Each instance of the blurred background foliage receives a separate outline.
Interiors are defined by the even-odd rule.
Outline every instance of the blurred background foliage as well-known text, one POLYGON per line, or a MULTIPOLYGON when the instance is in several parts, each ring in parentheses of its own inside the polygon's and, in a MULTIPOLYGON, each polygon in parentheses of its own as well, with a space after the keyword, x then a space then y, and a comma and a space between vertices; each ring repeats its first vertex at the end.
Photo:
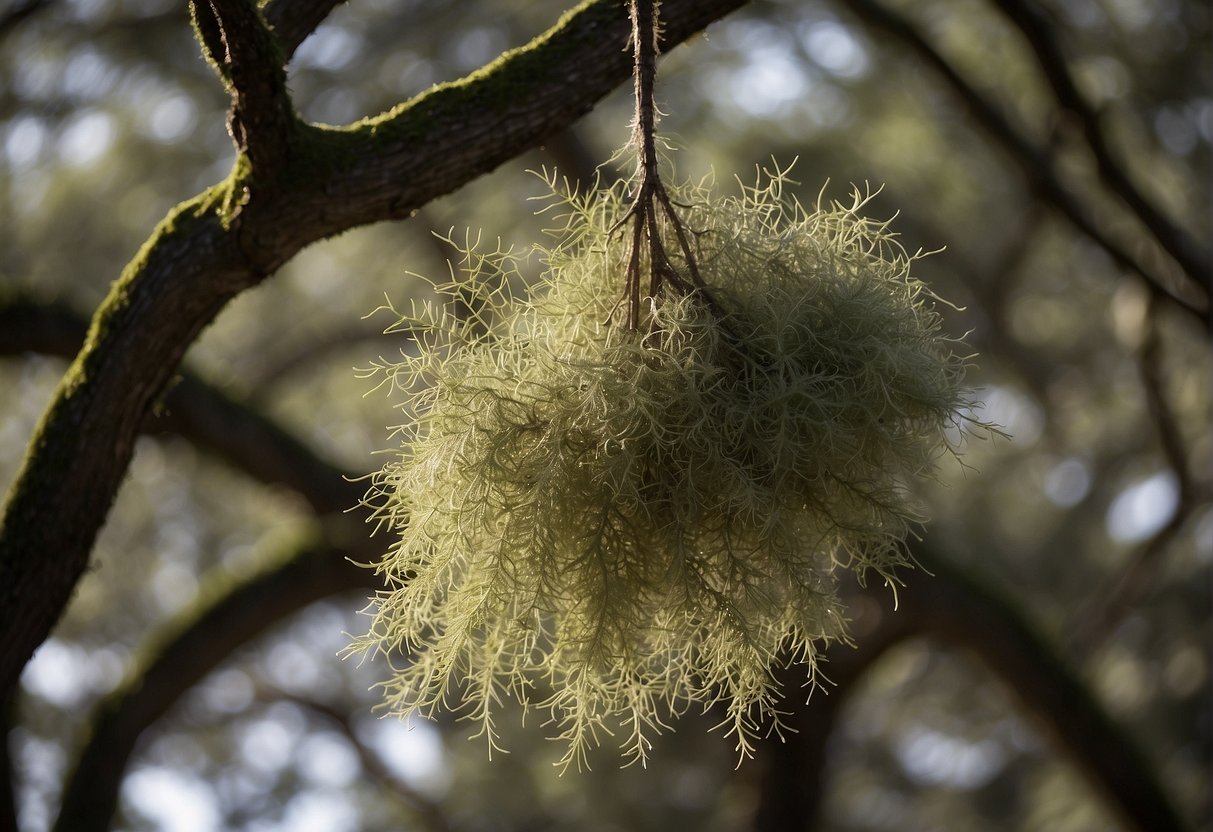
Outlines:
MULTIPOLYGON (((658 91, 680 176, 752 179, 755 165, 795 160, 803 201, 846 196, 850 183, 885 187, 871 210, 895 220, 907 249, 946 249, 918 264, 920 276, 956 306, 948 326, 978 353, 970 382, 1010 440, 974 443, 922 493, 934 518, 923 534, 933 553, 982 576, 1023 609, 1144 752, 1188 822, 1210 828, 1210 565, 1213 560, 1211 373, 1207 323, 1150 290, 1107 246, 1108 240, 1168 287, 1184 283, 1179 268, 1102 172, 1080 114, 1059 100, 1055 72, 995 0, 757 0, 664 57, 658 91), (1068 194, 1101 239, 1092 239, 1049 197, 1053 186, 1068 194), (1014 136, 1040 153, 1034 163, 1015 153, 1014 136), (939 72, 943 60, 971 97, 939 72)), ((748 828, 760 802, 763 759, 736 768, 731 743, 693 716, 660 742, 648 771, 622 770, 604 753, 592 773, 557 777, 543 726, 503 720, 511 755, 493 761, 459 721, 399 723, 373 716, 380 665, 337 659, 367 595, 362 588, 318 601, 234 652, 143 733, 127 772, 115 828, 134 830, 635 830, 748 828)), ((0 303, 17 288, 86 318, 167 209, 227 175, 234 151, 224 128, 225 95, 200 57, 183 3, 155 0, 14 0, 0 10, 0 303)), ((433 235, 470 228, 523 246, 543 232, 527 201, 544 187, 529 171, 550 165, 583 184, 627 137, 632 100, 623 87, 565 134, 401 222, 364 228, 314 246, 228 308, 188 354, 193 373, 271 417, 351 476, 371 471, 395 416, 391 399, 371 394, 350 369, 409 345, 379 333, 391 320, 368 315, 387 296, 397 303, 427 291, 412 273, 444 277, 448 251, 433 235)), ((140 657, 203 600, 250 575, 318 524, 309 504, 287 488, 261 485, 180 437, 145 437, 85 577, 58 629, 27 668, 10 741, 22 830, 48 828, 97 704, 140 671, 140 657)), ((844 691, 830 728, 819 830, 1089 830, 1118 828, 1114 814, 1014 695, 969 654, 928 639, 898 643, 844 691)), ((1201 0, 1040 0, 1037 7, 1120 172, 1185 236, 1209 246, 1213 93, 1209 88, 1211 9, 1201 0)), ((337 8, 296 53, 289 85, 305 118, 336 125, 377 113, 442 81, 459 77, 547 29, 568 4, 562 0, 353 0, 337 8)), ((71 351, 17 344, 0 337, 0 482, 9 483, 71 351)), ((862 646, 866 602, 858 595, 852 611, 862 646)))

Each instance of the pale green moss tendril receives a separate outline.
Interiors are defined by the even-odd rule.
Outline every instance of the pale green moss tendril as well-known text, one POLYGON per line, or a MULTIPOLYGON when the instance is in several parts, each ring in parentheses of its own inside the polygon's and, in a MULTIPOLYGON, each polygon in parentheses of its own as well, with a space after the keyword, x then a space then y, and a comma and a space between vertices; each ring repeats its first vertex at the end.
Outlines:
POLYGON ((698 268, 714 300, 705 305, 695 292, 644 300, 652 323, 643 334, 609 324, 629 255, 628 240, 610 230, 627 209, 624 186, 555 201, 566 213, 554 247, 538 250, 546 265, 540 287, 526 298, 513 295, 520 255, 466 250, 461 280, 435 288, 473 313, 459 317, 440 304, 417 306, 397 324, 419 334, 420 348, 397 363, 383 362, 367 371, 400 392, 406 417, 400 447, 375 476, 366 501, 398 538, 378 567, 388 586, 372 601, 370 629, 350 649, 388 656, 392 675, 383 685, 388 709, 399 714, 450 708, 478 719, 491 748, 499 747, 493 718, 507 697, 546 710, 568 748, 563 765, 585 766, 587 750, 613 735, 631 760, 645 762, 651 738, 689 707, 718 706, 742 756, 751 754, 755 737, 778 728, 776 665, 796 661, 813 683, 819 650, 847 633, 833 573, 840 566, 893 581, 895 568, 909 564, 902 540, 923 519, 906 486, 929 475, 971 407, 961 387, 966 358, 941 331, 935 296, 909 273, 912 261, 883 223, 861 217, 865 197, 807 210, 784 193, 785 173, 777 170, 736 196, 722 197, 707 183, 670 189, 693 239, 698 268))

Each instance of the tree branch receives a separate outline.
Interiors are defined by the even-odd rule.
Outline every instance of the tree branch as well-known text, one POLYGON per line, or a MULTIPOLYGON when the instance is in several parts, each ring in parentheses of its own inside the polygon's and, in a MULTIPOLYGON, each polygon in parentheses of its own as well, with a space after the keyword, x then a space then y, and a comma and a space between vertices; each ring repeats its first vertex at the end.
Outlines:
MULTIPOLYGON (((144 426, 146 433, 176 433, 261 483, 284 485, 301 494, 318 516, 345 512, 359 503, 363 488, 350 480, 347 472, 322 457, 309 446, 256 409, 209 384, 189 370, 184 370, 165 396, 158 412, 147 420, 144 426)), ((33 352, 69 359, 77 353, 85 339, 88 324, 65 304, 39 301, 25 295, 16 294, 0 300, 0 355, 33 352)))
POLYGON ((1159 332, 1158 311, 1152 302, 1147 309, 1144 325, 1145 330, 1137 357, 1138 372, 1149 414, 1157 430, 1160 451, 1175 478, 1178 494, 1174 512, 1166 523, 1140 545, 1117 575, 1095 595, 1092 605, 1076 622, 1073 644, 1077 651, 1086 655, 1098 649, 1125 615, 1150 589, 1170 545, 1208 495, 1207 491, 1199 487, 1191 469, 1191 452, 1185 445, 1182 429, 1169 401, 1163 378, 1163 346, 1159 332))
POLYGON ((1205 286, 1186 278, 1178 282, 1158 273, 1103 231, 1082 204, 1062 183, 1050 156, 1031 142, 992 104, 965 79, 961 74, 907 19, 876 0, 851 0, 845 6, 871 27, 885 32, 902 42, 938 73, 969 110, 975 122, 1018 166, 1031 185, 1079 231, 1100 246, 1120 268, 1139 275, 1152 295, 1173 303, 1205 325, 1213 314, 1209 293, 1205 286))
POLYGON ((19 0, 14 5, 0 14, 0 40, 7 36, 26 20, 50 7, 52 0, 19 0))
POLYGON ((290 702, 319 716, 338 730, 357 755, 365 771, 389 793, 397 797, 418 820, 422 828, 431 832, 451 832, 454 828, 439 805, 396 775, 386 766, 381 758, 360 739, 348 714, 333 705, 287 692, 266 687, 259 694, 263 698, 290 702))
MULTIPOLYGON (((272 178, 284 163, 290 145, 289 136, 299 123, 286 86, 285 58, 274 35, 251 0, 190 0, 191 17, 208 61, 215 67, 223 80, 231 98, 228 120, 228 129, 238 152, 246 157, 258 182, 272 178)), ((247 186, 240 205, 249 198, 247 186)))
POLYGON ((1187 827, 1157 776, 1157 768, 1153 766, 1126 731, 1114 721, 1078 675, 1068 667, 1057 648, 1032 627, 1027 617, 1004 595, 918 545, 913 554, 925 570, 905 575, 905 588, 899 591, 899 615, 910 616, 919 632, 973 651, 1027 710, 1041 720, 1059 748, 1076 765, 1128 828, 1149 832, 1179 832, 1187 827))
MULTIPOLYGON (((824 674, 829 680, 822 690, 814 692, 808 702, 795 707, 785 720, 789 730, 779 737, 768 737, 761 746, 758 764, 762 767, 758 807, 752 821, 752 832, 808 832, 819 827, 819 817, 828 784, 828 743, 840 714, 868 670, 892 648, 913 633, 913 619, 895 611, 892 593, 882 589, 858 591, 849 606, 863 610, 853 623, 855 645, 833 643, 825 653, 824 674)), ((803 678, 783 680, 784 690, 796 690, 803 678)))
POLYGON ((302 43, 338 5, 344 4, 345 0, 271 0, 262 7, 262 12, 267 23, 276 36, 279 48, 285 60, 289 61, 296 50, 302 43))
MULTIPOLYGON (((628 23, 618 0, 585 2, 541 37, 464 80, 438 87, 383 115, 343 129, 303 127, 291 134, 287 167, 247 205, 243 196, 254 172, 239 165, 228 179, 173 210, 121 275, 94 318, 87 342, 53 397, 8 496, 0 529, 0 630, 7 635, 0 656, 0 694, 12 689, 24 664, 47 635, 69 599, 130 460, 135 439, 153 405, 161 398, 188 346, 229 300, 262 280, 309 243, 362 224, 405 217, 435 197, 454 190, 569 125, 630 73, 624 45, 628 23)), ((739 5, 745 0, 665 0, 666 42, 679 42, 739 5)))
POLYGON ((1126 168, 1118 163, 1109 146, 1097 112, 1076 84, 1055 33, 1055 28, 1032 0, 992 0, 995 4, 1020 31, 1035 54, 1038 62, 1052 88, 1060 106, 1074 115, 1081 126, 1084 137, 1096 161, 1101 177, 1109 189, 1120 198, 1192 280, 1203 285, 1207 294, 1213 286, 1213 256, 1181 227, 1170 221, 1142 192, 1131 179, 1126 168))
POLYGON ((835 686, 813 699, 790 718, 798 733, 787 733, 784 744, 771 749, 761 788, 762 799, 752 828, 757 832, 809 831, 818 827, 821 783, 826 778, 826 741, 843 703, 860 676, 890 647, 909 637, 922 636, 970 650, 1047 730, 1059 750, 1067 756, 1126 825, 1142 832, 1178 832, 1187 828, 1155 774, 1156 770, 1137 748, 1130 735, 1114 722, 1077 674, 1067 666, 1057 649, 1038 633, 1007 596, 991 588, 919 545, 912 554, 924 569, 901 574, 904 583, 894 612, 887 587, 871 587, 862 591, 878 618, 871 632, 859 635, 856 653, 848 657, 846 648, 830 649, 828 669, 835 686))
POLYGON ((341 545, 325 539, 308 540, 267 557, 268 565, 258 574, 234 584, 228 571, 219 569, 205 580, 197 602, 143 647, 144 656, 122 687, 109 696, 95 712, 86 743, 64 788, 61 808, 54 829, 63 832, 108 831, 126 768, 141 733, 173 706, 183 693, 203 679, 238 649, 286 618, 318 600, 359 588, 371 588, 374 571, 351 565, 346 556, 372 559, 378 552, 361 528, 341 545))

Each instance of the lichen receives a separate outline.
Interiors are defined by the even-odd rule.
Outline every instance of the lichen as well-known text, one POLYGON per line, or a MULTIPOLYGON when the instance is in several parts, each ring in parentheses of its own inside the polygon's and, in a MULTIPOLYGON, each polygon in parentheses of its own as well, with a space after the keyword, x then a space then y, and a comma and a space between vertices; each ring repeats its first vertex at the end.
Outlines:
POLYGON ((708 182, 671 189, 695 235, 695 258, 714 299, 710 306, 696 293, 649 298, 647 330, 635 334, 610 323, 630 251, 613 226, 626 210, 624 187, 555 201, 566 212, 537 292, 514 295, 520 254, 466 250, 460 279, 435 288, 447 299, 479 295, 471 316, 453 316, 440 305, 417 304, 397 322, 421 338, 417 353, 367 369, 404 398, 400 446, 374 478, 366 500, 397 539, 377 568, 387 586, 372 602, 370 628, 351 649, 387 655, 392 673, 383 686, 388 709, 401 714, 450 707, 478 720, 491 748, 498 744, 493 719, 505 697, 548 711, 568 749, 563 763, 582 767, 587 750, 612 733, 632 760, 645 761, 651 737, 689 707, 719 704, 742 756, 761 732, 778 729, 776 663, 798 662, 812 683, 821 646, 846 636, 845 614, 835 589, 838 566, 895 580, 895 570, 909 563, 902 540, 923 519, 909 489, 912 481, 931 474, 952 429, 965 422, 964 357, 942 332, 935 297, 909 273, 912 261, 883 223, 862 218, 863 199, 806 210, 785 193, 786 176, 777 171, 735 196, 721 197, 708 182))

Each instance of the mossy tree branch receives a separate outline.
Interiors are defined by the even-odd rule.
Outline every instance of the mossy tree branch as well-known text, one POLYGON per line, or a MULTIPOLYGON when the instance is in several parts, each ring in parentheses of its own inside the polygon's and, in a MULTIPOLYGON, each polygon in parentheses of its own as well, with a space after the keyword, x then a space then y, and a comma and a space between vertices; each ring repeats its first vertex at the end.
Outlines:
POLYGON ((285 58, 274 35, 251 0, 191 0, 190 13, 205 55, 220 75, 231 98, 228 120, 228 129, 238 152, 246 156, 259 182, 271 178, 284 163, 290 135, 299 123, 286 87, 285 58))
MULTIPOLYGON (((89 552, 129 463, 135 440, 149 412, 165 392, 187 347, 232 298, 263 280, 306 245, 362 224, 406 217, 432 199, 456 189, 567 126, 631 73, 625 51, 627 21, 619 0, 589 0, 567 14, 549 32, 461 81, 440 86, 375 118, 340 129, 301 125, 290 134, 280 170, 271 182, 260 181, 256 199, 245 203, 244 192, 257 173, 242 156, 228 179, 174 209, 123 272, 95 316, 86 343, 62 381, 37 430, 7 499, 0 527, 0 630, 7 635, 0 656, 0 694, 12 690, 23 666, 57 621, 88 561, 89 552)), ((677 43, 742 4, 744 0, 666 0, 666 42, 677 43)))
MULTIPOLYGON (((347 558, 369 561, 378 555, 378 544, 359 530, 343 535, 349 522, 335 516, 326 523, 342 540, 307 539, 290 549, 266 555, 267 567, 240 582, 219 571, 205 580, 198 601, 147 642, 144 661, 130 675, 126 684, 100 705, 73 775, 65 786, 58 829, 108 829, 127 762, 142 731, 162 716, 180 696, 244 644, 316 600, 356 588, 370 591, 374 573, 351 565, 347 558)), ((284 484, 302 495, 317 516, 336 515, 356 504, 362 489, 345 478, 342 471, 262 414, 186 372, 166 396, 162 413, 148 421, 149 429, 176 433, 261 482, 284 484)), ((0 300, 0 355, 33 352, 70 358, 83 342, 88 325, 65 304, 41 302, 19 293, 0 300)))
MULTIPOLYGON (((342 513, 357 505, 364 489, 348 479, 347 473, 254 407, 211 384, 187 368, 172 383, 156 413, 148 418, 144 426, 146 433, 175 433, 259 482, 284 485, 302 496, 318 516, 342 513)), ((89 324, 73 310, 61 302, 44 302, 25 295, 13 295, 0 300, 0 355, 33 352, 71 359, 83 345, 89 324)))

